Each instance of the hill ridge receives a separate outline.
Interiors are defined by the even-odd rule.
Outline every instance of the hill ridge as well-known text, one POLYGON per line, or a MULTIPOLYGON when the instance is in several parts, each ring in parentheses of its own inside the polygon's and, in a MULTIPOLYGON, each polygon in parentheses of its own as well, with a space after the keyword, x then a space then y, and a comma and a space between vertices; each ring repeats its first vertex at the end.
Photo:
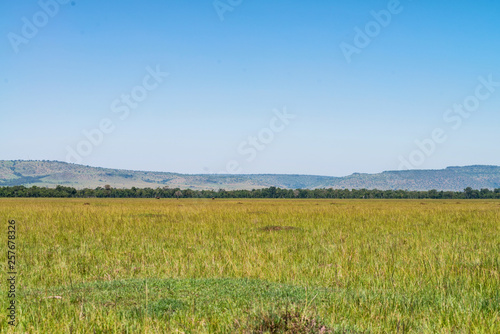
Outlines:
POLYGON ((385 171, 378 173, 355 173, 342 177, 299 174, 187 174, 153 171, 143 171, 87 166, 58 161, 38 160, 0 160, 0 186, 13 186, 17 185, 54 187, 58 185, 70 186, 79 189, 101 187, 108 184, 116 188, 150 188, 165 187, 202 190, 219 189, 233 190, 238 189, 253 189, 264 188, 273 186, 288 189, 306 188, 310 189, 323 188, 351 189, 410 190, 442 190, 460 191, 468 187, 475 189, 487 188, 491 189, 500 188, 500 166, 487 165, 451 166, 444 169, 398 170, 385 171))

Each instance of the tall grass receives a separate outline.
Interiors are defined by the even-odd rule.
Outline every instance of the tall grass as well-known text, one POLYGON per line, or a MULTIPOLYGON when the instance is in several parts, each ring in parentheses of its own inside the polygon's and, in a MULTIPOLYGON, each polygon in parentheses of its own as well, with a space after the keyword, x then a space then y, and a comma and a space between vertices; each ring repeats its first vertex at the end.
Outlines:
MULTIPOLYGON (((7 325, 6 311, 0 312, 1 331, 55 333, 148 332, 208 333, 297 332, 300 327, 304 332, 385 333, 389 332, 440 333, 462 332, 495 333, 500 332, 500 201, 467 201, 243 200, 113 200, 1 199, 0 214, 6 232, 8 218, 17 220, 18 292, 18 326, 14 330, 7 325)), ((7 306, 6 293, 2 293, 2 310, 7 306)), ((1 266, 6 273, 6 258, 1 266)))

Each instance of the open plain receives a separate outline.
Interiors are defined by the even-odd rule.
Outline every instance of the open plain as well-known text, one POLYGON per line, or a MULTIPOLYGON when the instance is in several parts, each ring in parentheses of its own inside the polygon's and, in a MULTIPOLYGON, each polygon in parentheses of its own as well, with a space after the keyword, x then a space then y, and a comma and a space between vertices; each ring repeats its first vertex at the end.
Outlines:
MULTIPOLYGON (((0 214, 6 232, 8 220, 15 220, 17 228, 17 327, 7 326, 7 294, 2 292, 1 332, 58 333, 154 333, 159 332, 188 333, 498 333, 500 326, 500 200, 307 200, 105 199, 1 199, 0 214)), ((7 260, 2 265, 5 278, 7 260)))

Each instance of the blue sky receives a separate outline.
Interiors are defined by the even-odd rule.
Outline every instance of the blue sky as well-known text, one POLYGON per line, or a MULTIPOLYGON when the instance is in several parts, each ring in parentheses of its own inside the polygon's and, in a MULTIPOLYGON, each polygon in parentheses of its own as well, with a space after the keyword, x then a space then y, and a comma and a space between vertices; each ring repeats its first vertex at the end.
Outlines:
POLYGON ((492 1, 348 1, 268 1, 254 0, 188 1, 182 0, 105 2, 92 0, 59 1, 0 2, 0 99, 0 159, 62 160, 103 167, 190 173, 218 173, 223 172, 311 174, 341 176, 356 172, 376 172, 406 168, 443 168, 447 166, 482 164, 500 165, 500 57, 499 1, 492 1), (122 97, 133 93, 141 100, 125 116, 115 107, 125 107, 122 97), (468 117, 446 112, 455 105, 470 103, 468 117), (169 72, 156 82, 149 72, 169 72), (357 48, 347 59, 342 45, 357 48), (369 40, 368 45, 359 44, 358 30, 369 40), (99 129, 103 119, 108 126, 105 133, 99 129), (275 115, 294 115, 283 121, 275 115), (431 134, 440 129, 440 141, 431 134), (144 81, 155 87, 145 91, 144 81), (483 99, 474 98, 478 89, 483 99), (95 135, 87 139, 85 132, 95 135))

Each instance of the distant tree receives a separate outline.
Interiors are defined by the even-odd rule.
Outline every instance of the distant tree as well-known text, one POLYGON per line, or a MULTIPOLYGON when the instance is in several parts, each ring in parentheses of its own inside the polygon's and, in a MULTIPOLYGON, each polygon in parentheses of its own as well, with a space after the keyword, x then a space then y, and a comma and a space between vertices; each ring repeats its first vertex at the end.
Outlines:
POLYGON ((179 190, 177 190, 174 194, 174 196, 178 199, 182 196, 182 192, 179 190))
POLYGON ((484 189, 480 189, 480 197, 483 198, 491 198, 492 196, 491 197, 492 192, 488 189, 486 188, 482 188, 484 189))
POLYGON ((197 197, 195 191, 191 189, 186 189, 183 194, 184 197, 187 198, 193 198, 197 197))
POLYGON ((104 195, 107 197, 111 197, 112 189, 111 185, 107 184, 104 187, 104 195))
POLYGON ((428 193, 428 197, 432 198, 433 199, 439 198, 438 197, 438 193, 436 189, 431 189, 433 190, 429 190, 428 193))

